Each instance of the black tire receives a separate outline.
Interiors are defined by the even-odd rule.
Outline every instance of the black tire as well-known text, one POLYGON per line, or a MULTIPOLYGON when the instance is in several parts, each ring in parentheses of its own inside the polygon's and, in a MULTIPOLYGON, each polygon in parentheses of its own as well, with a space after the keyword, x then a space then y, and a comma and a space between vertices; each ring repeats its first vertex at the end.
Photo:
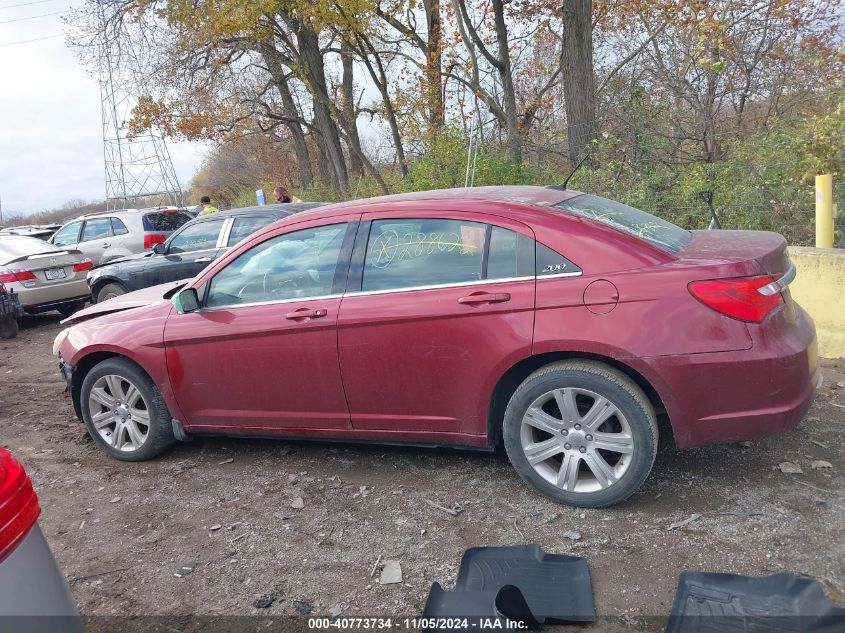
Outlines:
POLYGON ((0 317, 0 338, 7 339, 11 339, 18 335, 19 329, 19 324, 17 320, 14 316, 8 315, 0 317))
MULTIPOLYGON (((520 477, 539 492, 560 503, 587 508, 607 507, 622 502, 639 489, 650 473, 657 453, 658 435, 656 416, 648 398, 639 386, 623 373, 602 363, 585 360, 555 362, 534 372, 517 388, 508 405, 504 416, 503 437, 508 457, 520 477), (633 449, 628 456, 603 453, 613 459, 625 459, 626 468, 616 481, 604 488, 592 491, 568 491, 543 477, 529 461, 523 448, 523 418, 531 405, 553 390, 565 388, 588 391, 605 398, 617 408, 628 424, 633 449)), ((532 424, 525 432, 531 434, 539 433, 540 437, 529 436, 529 443, 557 439, 553 434, 534 431, 532 424)), ((585 464, 572 447, 571 452, 576 464, 572 470, 579 479, 585 464)), ((553 475, 556 455, 539 463, 553 475)), ((585 444, 584 436, 591 440, 593 435, 569 435, 578 446, 585 444)), ((620 424, 619 418, 612 416, 607 420, 609 425, 620 424)), ((570 451, 561 451, 561 463, 570 451)), ((591 407, 588 399, 578 407, 591 407)), ((587 467, 587 477, 594 472, 587 467)), ((577 433, 584 434, 579 424, 577 433)), ((610 428, 599 425, 597 429, 610 428)))
POLYGON ((176 442, 171 425, 172 418, 158 389, 146 373, 133 362, 125 358, 115 357, 103 361, 92 368, 83 381, 80 393, 81 412, 90 436, 111 456, 122 461, 142 461, 150 459, 164 452, 176 442), (137 388, 144 402, 149 418, 149 425, 145 440, 138 449, 128 452, 119 450, 112 446, 102 437, 93 424, 89 400, 93 386, 101 377, 112 375, 120 377, 137 388))
POLYGON ((83 308, 85 304, 83 300, 74 302, 63 304, 57 307, 57 311, 64 317, 68 317, 76 311, 83 308))
POLYGON ((97 292, 96 299, 96 303, 100 303, 107 300, 127 293, 127 289, 119 283, 109 283, 100 288, 97 292))

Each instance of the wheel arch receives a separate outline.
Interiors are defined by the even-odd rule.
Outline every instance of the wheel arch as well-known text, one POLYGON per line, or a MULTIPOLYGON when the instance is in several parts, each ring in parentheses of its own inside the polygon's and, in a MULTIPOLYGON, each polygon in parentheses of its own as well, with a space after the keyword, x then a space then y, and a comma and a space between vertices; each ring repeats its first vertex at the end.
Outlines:
POLYGON ((104 276, 96 279, 90 287, 91 296, 93 301, 96 303, 97 295, 104 286, 112 283, 122 286, 127 292, 131 291, 125 281, 113 276, 104 276))
POLYGON ((86 377, 91 370, 100 363, 111 358, 118 358, 127 360, 136 366, 148 376, 150 376, 149 372, 135 360, 126 355, 115 351, 106 350, 102 351, 96 351, 86 355, 79 359, 74 367, 71 382, 71 393, 74 411, 78 419, 82 420, 81 399, 81 391, 82 385, 86 377))
POLYGON ((629 365, 612 357, 586 352, 557 351, 533 355, 521 360, 509 368, 500 378, 493 390, 487 412, 487 433, 489 446, 496 447, 501 446, 504 415, 507 405, 516 389, 533 372, 553 362, 577 359, 591 360, 605 364, 620 371, 633 380, 645 393, 654 409, 657 416, 660 436, 674 442, 671 424, 663 399, 651 382, 641 373, 629 365))

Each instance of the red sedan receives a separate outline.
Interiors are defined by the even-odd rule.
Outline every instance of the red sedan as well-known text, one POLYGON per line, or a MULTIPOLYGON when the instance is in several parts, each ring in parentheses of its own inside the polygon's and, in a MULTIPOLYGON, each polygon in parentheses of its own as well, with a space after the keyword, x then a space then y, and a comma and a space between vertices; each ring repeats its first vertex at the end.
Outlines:
POLYGON ((534 187, 493 187, 397 195, 328 206, 283 219, 251 236, 188 283, 154 287, 87 308, 70 319, 78 323, 59 334, 54 347, 78 414, 95 440, 113 457, 129 461, 149 459, 192 434, 213 434, 447 445, 490 449, 503 444, 517 473, 538 491, 560 502, 592 508, 622 502, 643 484, 656 456, 659 419, 678 447, 743 440, 786 431, 803 419, 820 381, 813 321, 791 298, 787 287, 795 274, 781 235, 741 231, 688 231, 639 210, 589 194, 534 187))

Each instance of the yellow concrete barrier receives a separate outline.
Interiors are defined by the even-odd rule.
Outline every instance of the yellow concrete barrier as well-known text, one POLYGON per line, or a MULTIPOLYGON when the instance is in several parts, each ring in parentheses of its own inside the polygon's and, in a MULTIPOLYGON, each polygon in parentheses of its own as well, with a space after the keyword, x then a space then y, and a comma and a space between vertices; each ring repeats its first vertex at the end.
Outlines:
POLYGON ((845 358, 845 249, 801 247, 789 247, 789 254, 797 269, 797 276, 790 287, 792 297, 812 316, 817 330, 819 355, 829 358, 845 358))

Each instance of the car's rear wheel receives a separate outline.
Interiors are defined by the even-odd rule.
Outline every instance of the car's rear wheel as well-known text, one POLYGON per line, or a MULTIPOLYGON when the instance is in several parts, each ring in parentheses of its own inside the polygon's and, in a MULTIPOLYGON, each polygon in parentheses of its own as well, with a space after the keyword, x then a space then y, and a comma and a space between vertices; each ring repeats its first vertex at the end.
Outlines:
POLYGON ((171 422, 171 416, 158 389, 146 373, 131 361, 123 358, 110 358, 98 364, 86 376, 81 387, 80 400, 83 417, 90 435, 111 456, 124 461, 142 461, 160 454, 175 443, 171 422))
POLYGON ((117 283, 108 283, 98 290, 95 302, 100 303, 109 299, 125 294, 127 291, 123 286, 117 283))
POLYGON ((503 439, 509 458, 519 475, 538 491, 561 503, 583 507, 604 507, 623 501, 640 488, 651 470, 657 451, 658 431, 654 410, 642 389, 622 372, 598 362, 574 360, 553 363, 533 373, 519 386, 509 402, 504 418, 503 439))

